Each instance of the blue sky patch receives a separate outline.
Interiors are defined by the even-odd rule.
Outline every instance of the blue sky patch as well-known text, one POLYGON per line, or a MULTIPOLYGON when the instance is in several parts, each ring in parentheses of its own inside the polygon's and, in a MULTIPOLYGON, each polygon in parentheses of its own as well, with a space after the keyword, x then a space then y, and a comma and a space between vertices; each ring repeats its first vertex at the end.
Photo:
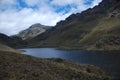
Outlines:
POLYGON ((94 0, 85 0, 84 4, 87 5, 91 5, 94 0))

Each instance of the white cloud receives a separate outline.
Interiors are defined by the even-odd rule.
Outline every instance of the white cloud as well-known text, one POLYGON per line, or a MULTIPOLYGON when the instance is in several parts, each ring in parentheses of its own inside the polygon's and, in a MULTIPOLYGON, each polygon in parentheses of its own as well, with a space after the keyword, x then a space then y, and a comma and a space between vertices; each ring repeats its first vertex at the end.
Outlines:
POLYGON ((5 33, 9 35, 15 34, 22 30, 26 29, 27 28, 31 25, 36 23, 40 23, 46 25, 51 25, 51 26, 56 24, 56 21, 57 23, 60 19, 61 20, 65 19, 68 15, 64 15, 55 13, 50 11, 44 12, 43 10, 39 11, 35 11, 30 8, 26 8, 22 9, 23 10, 16 12, 18 11, 14 11, 10 12, 12 11, 1 12, 0 15, 1 19, 0 17, 0 32, 5 33))
POLYGON ((88 0, 52 0, 51 4, 61 6, 71 5, 71 7, 72 7, 70 11, 70 13, 77 13, 87 9, 90 8, 94 7, 94 6, 99 4, 102 0, 93 0, 92 3, 93 4, 87 5, 83 4, 87 1, 90 1, 88 0), (76 5, 77 8, 73 7, 72 6, 75 5, 76 5))
POLYGON ((39 3, 40 0, 23 0, 27 5, 32 6, 33 6, 39 3))
POLYGON ((9 9, 14 7, 12 6, 18 5, 17 1, 15 0, 0 0, 0 9, 9 9))
POLYGON ((54 0, 50 3, 52 4, 62 6, 73 4, 74 4, 75 0, 54 0))
POLYGON ((94 0, 92 4, 91 8, 99 4, 102 0, 94 0))
POLYGON ((14 5, 18 5, 18 2, 15 0, 0 0, 0 9, 3 9, 1 8, 7 9, 3 11, 0 10, 0 32, 10 35, 12 35, 18 33, 18 32, 27 28, 33 24, 38 23, 40 23, 44 25, 48 25, 52 26, 56 24, 58 21, 63 20, 67 17, 73 13, 81 12, 82 11, 88 8, 97 4, 99 3, 97 2, 101 0, 94 0, 93 4, 91 5, 86 5, 84 4, 84 0, 54 0, 50 3, 46 3, 50 0, 24 0, 27 5, 32 6, 36 5, 40 8, 36 9, 31 8, 25 7, 27 8, 23 8, 20 10, 16 9, 18 8, 4 8, 6 6, 9 7, 14 5), (78 7, 72 7, 71 9, 68 13, 64 14, 64 11, 59 13, 55 12, 55 9, 50 5, 55 5, 64 6, 69 4, 74 4, 78 7))
POLYGON ((0 4, 3 5, 12 5, 16 4, 16 0, 0 0, 0 4))

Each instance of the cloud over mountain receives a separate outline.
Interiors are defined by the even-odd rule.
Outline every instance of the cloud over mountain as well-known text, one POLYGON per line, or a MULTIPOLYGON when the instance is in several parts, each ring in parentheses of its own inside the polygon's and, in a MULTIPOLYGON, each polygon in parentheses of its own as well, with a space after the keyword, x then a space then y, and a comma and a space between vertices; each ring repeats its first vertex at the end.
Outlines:
POLYGON ((9 35, 15 34, 22 30, 26 29, 27 28, 31 25, 35 23, 40 23, 44 25, 47 25, 54 26, 58 21, 63 20, 70 15, 74 13, 80 12, 86 9, 94 6, 98 4, 102 0, 0 0, 0 32, 5 33, 9 35))

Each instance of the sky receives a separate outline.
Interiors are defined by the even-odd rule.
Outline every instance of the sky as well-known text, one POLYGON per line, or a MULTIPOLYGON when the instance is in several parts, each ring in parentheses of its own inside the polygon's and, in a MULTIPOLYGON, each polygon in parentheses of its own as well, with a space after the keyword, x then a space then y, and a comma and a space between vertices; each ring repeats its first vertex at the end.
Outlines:
POLYGON ((3 33, 8 35, 12 35, 16 34, 22 30, 26 29, 32 25, 36 23, 39 23, 43 25, 53 26, 57 25, 55 24, 61 20, 64 20, 69 16, 72 14, 79 13, 89 8, 93 8, 94 6, 99 4, 102 0, 0 0, 0 33, 3 33))

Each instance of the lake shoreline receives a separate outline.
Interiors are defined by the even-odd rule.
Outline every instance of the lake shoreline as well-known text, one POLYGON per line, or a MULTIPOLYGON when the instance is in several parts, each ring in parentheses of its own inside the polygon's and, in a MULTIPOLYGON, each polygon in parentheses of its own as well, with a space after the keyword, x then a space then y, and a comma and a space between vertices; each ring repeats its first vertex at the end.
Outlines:
POLYGON ((119 50, 118 52, 116 51, 117 52, 113 51, 115 52, 108 51, 110 52, 106 51, 90 51, 86 50, 88 51, 84 50, 59 50, 56 48, 26 48, 28 49, 23 49, 27 51, 23 53, 26 54, 42 58, 60 58, 65 59, 71 61, 77 62, 83 64, 89 64, 94 65, 100 67, 105 70, 111 73, 112 72, 113 72, 112 75, 114 74, 114 76, 117 75, 119 76, 120 74, 119 75, 118 71, 116 75, 116 70, 119 71, 119 66, 120 68, 119 61, 119 50), (115 73, 114 71, 115 68, 115 73), (114 65, 111 65, 112 64, 114 65), (109 67, 110 66, 112 67, 109 67))
POLYGON ((64 60, 58 58, 54 59, 45 59, 33 57, 28 55, 22 54, 17 53, 0 51, 0 66, 1 64, 0 71, 1 76, 0 74, 2 80, 22 80, 20 79, 27 80, 40 80, 38 79, 47 80, 62 80, 69 80, 74 79, 85 80, 89 79, 90 80, 102 80, 104 79, 111 80, 111 77, 106 72, 99 68, 91 65, 84 64, 80 64, 64 60))
POLYGON ((64 46, 42 46, 32 47, 28 46, 30 47, 26 47, 16 48, 18 49, 31 48, 55 48, 59 50, 82 50, 89 51, 93 51, 106 52, 112 52, 110 51, 115 52, 120 52, 120 50, 116 50, 104 49, 96 49, 98 48, 94 49, 86 49, 79 47, 81 46, 77 47, 73 46, 74 47, 64 46))

